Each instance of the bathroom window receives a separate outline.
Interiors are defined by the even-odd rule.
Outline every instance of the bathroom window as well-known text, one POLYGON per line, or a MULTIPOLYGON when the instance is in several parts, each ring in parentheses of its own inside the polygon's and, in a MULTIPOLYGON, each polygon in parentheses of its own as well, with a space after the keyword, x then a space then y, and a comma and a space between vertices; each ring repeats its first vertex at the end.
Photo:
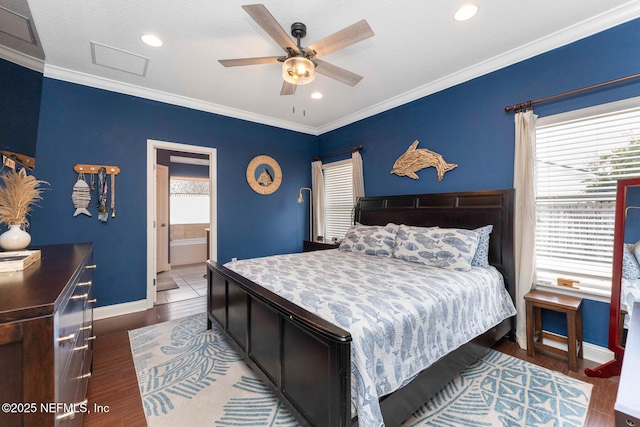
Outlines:
POLYGON ((195 178, 170 177, 170 224, 200 224, 209 223, 209 209, 210 205, 209 190, 209 179, 195 178))

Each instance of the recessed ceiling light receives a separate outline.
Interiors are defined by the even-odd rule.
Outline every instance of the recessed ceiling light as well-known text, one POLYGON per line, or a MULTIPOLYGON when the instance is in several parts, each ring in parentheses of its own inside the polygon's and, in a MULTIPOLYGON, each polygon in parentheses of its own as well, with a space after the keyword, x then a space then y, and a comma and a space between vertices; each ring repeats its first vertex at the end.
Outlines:
POLYGON ((315 92, 311 94, 311 98, 316 99, 321 99, 323 96, 323 94, 319 92, 315 92))
POLYGON ((455 20, 460 22, 468 20, 475 16, 478 10, 478 7, 474 5, 470 4, 468 5, 463 6, 455 13, 454 18, 455 20))
POLYGON ((162 40, 161 40, 157 37, 153 35, 147 34, 141 36, 142 41, 146 44, 153 47, 161 47, 163 44, 162 40))

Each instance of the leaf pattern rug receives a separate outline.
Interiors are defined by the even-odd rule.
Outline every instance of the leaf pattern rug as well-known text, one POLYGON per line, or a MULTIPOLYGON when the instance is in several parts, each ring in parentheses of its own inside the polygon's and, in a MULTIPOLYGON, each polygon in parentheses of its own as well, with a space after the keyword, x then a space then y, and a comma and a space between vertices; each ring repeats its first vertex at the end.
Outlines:
MULTIPOLYGON (((206 315, 203 313, 130 331, 129 336, 147 423, 150 427, 173 426, 237 426, 291 427, 299 425, 289 412, 263 382, 258 379, 215 326, 211 331, 206 331, 206 315)), ((403 427, 498 426, 512 426, 579 427, 585 422, 592 385, 492 350, 468 368, 404 422, 403 427)))

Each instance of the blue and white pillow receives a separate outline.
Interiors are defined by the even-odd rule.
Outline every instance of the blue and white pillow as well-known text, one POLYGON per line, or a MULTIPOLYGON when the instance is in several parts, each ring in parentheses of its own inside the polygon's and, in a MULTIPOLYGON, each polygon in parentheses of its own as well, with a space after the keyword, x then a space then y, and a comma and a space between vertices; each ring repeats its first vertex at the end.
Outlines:
POLYGON ((630 245, 633 248, 633 244, 628 244, 624 243, 623 246, 622 276, 622 277, 628 280, 635 280, 640 278, 640 266, 637 259, 631 251, 630 245))
POLYGON ((479 233, 472 230, 439 228, 435 227, 417 227, 400 225, 397 233, 395 245, 393 249, 393 256, 404 260, 441 268, 467 272, 471 267, 471 263, 479 243, 479 233))
POLYGON ((390 257, 392 256, 398 225, 390 223, 385 226, 368 226, 358 224, 350 227, 347 232, 344 239, 338 249, 345 251, 358 252, 377 256, 390 257))
POLYGON ((490 235, 493 229, 493 225, 488 225, 472 230, 479 234, 479 240, 477 249, 471 262, 471 266, 485 267, 489 267, 489 258, 488 260, 489 247, 490 235))

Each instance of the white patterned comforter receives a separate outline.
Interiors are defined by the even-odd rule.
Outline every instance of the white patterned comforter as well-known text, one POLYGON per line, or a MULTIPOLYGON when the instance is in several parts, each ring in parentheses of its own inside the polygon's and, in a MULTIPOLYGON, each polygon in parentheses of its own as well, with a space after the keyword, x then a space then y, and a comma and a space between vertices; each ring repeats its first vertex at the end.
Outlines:
POLYGON ((360 427, 378 427, 383 424, 378 398, 400 388, 440 358, 516 313, 511 299, 505 289, 502 277, 494 267, 474 267, 467 273, 431 267, 402 260, 342 251, 336 249, 298 254, 282 255, 230 262, 224 266, 352 333, 351 356, 351 396, 356 407, 360 427))

